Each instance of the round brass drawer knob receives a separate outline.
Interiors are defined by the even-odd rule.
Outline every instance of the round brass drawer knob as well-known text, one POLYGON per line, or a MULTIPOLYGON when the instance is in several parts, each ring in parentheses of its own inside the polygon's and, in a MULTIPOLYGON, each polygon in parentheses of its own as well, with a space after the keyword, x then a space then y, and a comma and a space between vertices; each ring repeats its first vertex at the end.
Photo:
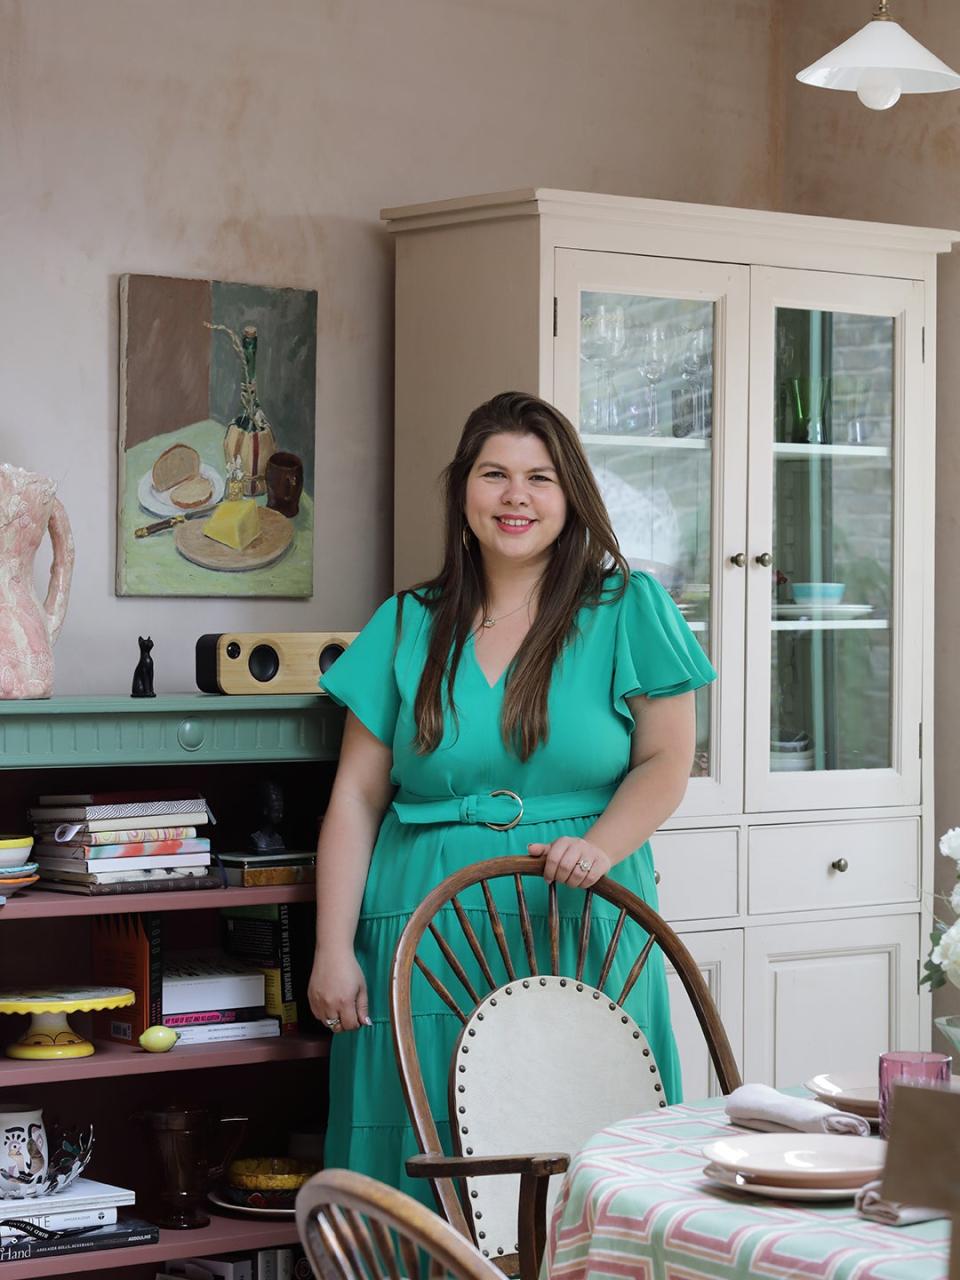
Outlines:
POLYGON ((185 720, 180 722, 177 729, 177 740, 182 749, 189 751, 197 751, 205 742, 205 731, 202 723, 192 720, 185 720))
POLYGON ((831 864, 832 869, 838 872, 847 872, 849 864, 847 859, 841 857, 833 861, 831 864))

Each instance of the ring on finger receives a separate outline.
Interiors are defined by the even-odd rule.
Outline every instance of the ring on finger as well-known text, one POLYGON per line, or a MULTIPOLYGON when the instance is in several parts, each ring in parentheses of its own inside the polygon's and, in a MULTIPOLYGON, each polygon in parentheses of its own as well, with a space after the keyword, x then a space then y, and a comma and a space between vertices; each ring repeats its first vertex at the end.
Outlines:
POLYGON ((590 872, 594 863, 588 862, 584 859, 580 859, 576 864, 576 867, 585 874, 590 872))
POLYGON ((324 1019, 324 1024, 331 1030, 338 1028, 341 1024, 341 1020, 339 1016, 335 1016, 332 1018, 324 1019))

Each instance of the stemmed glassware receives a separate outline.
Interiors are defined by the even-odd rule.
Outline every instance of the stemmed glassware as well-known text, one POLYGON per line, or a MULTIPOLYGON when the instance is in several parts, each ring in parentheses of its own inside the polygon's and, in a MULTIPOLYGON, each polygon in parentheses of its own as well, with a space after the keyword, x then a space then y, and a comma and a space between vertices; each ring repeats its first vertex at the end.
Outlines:
POLYGON ((679 363, 683 385, 678 398, 682 411, 681 421, 674 421, 674 435, 689 435, 702 436, 706 434, 707 421, 706 384, 701 375, 708 363, 707 334, 703 325, 695 322, 683 331, 680 350, 679 363))
POLYGON ((669 359, 669 334, 667 326, 660 324, 651 324, 645 330, 641 343, 638 370, 644 382, 639 389, 639 402, 635 407, 634 417, 640 433, 652 436, 660 435, 659 385, 667 371, 669 359))
POLYGON ((621 306, 599 303, 592 310, 583 312, 581 322, 581 357, 596 368, 595 394, 583 415, 583 425, 587 430, 602 433, 615 432, 620 424, 611 365, 623 352, 626 339, 624 312, 621 306))

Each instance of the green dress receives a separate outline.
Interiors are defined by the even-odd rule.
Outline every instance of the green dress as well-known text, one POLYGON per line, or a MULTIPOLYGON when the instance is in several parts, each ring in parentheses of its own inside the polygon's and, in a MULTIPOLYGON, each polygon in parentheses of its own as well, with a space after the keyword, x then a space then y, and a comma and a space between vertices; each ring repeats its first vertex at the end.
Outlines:
MULTIPOLYGON (((321 681, 325 690, 393 751, 392 781, 399 790, 382 823, 372 857, 356 937, 356 953, 367 979, 372 1026, 334 1036, 330 1064, 330 1104, 325 1158, 327 1165, 366 1173, 432 1204, 428 1182, 407 1178, 403 1161, 417 1152, 397 1075, 389 1021, 389 975, 396 945, 409 915, 440 881, 469 864, 495 856, 526 854, 528 844, 586 832, 628 769, 633 720, 626 699, 635 695, 668 696, 695 690, 716 676, 675 604, 654 578, 634 572, 620 600, 610 591, 597 606, 580 609, 574 633, 554 668, 549 697, 549 738, 524 762, 502 743, 500 717, 505 675, 491 687, 476 660, 472 638, 465 646, 455 684, 456 721, 448 711, 441 745, 429 755, 415 753, 413 706, 427 651, 430 614, 414 597, 404 596, 399 641, 396 630, 398 598, 389 598, 321 681), (510 822, 518 810, 514 800, 488 794, 504 787, 524 798, 523 822, 508 831, 491 830, 484 821, 510 822)), ((433 1112, 447 1152, 451 1151, 447 1107, 447 1071, 460 1024, 417 972, 414 998, 417 1040, 433 1112)), ((681 1084, 661 952, 655 950, 626 1006, 646 1034, 660 1068, 669 1102, 681 1100, 681 1084)), ((657 907, 651 850, 647 843, 613 869, 611 876, 657 907)), ((560 885, 561 973, 575 959, 583 893, 560 885)), ((533 879, 524 882, 543 952, 543 972, 549 971, 545 882, 533 879)), ((497 899, 515 954, 523 954, 513 883, 498 881, 497 899)), ((590 941, 591 953, 604 954, 617 912, 598 901, 590 941)), ((479 889, 474 899, 462 896, 476 930, 494 948, 479 889)), ((605 989, 616 993, 629 968, 628 948, 622 943, 605 989)), ((466 948, 453 911, 438 925, 461 957, 466 948)), ((444 970, 438 949, 430 964, 444 970)), ((447 971, 451 991, 457 979, 447 971)))

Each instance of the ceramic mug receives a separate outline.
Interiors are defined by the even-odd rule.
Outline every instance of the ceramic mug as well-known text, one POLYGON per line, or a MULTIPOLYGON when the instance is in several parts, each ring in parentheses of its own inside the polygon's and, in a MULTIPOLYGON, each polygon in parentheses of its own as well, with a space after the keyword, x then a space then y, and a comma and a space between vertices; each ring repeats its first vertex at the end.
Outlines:
POLYGON ((48 1145, 42 1118, 42 1110, 28 1102, 8 1101, 0 1104, 0 1198, 25 1198, 42 1194, 45 1188, 48 1163, 48 1145))

